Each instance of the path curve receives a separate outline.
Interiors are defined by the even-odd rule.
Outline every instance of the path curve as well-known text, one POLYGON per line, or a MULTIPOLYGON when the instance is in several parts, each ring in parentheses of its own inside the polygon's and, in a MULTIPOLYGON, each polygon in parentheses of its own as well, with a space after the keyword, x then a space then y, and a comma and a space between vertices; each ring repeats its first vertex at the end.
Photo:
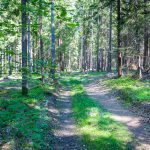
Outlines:
POLYGON ((85 88, 87 92, 87 94, 98 102, 106 109, 110 112, 113 119, 122 123, 127 126, 130 132, 134 134, 133 135, 135 138, 135 149, 138 150, 150 150, 150 124, 148 123, 144 123, 142 122, 142 118, 138 116, 123 106, 117 99, 112 92, 112 90, 104 85, 103 83, 103 79, 101 78, 94 78, 93 76, 93 82, 88 84, 89 85, 85 85, 85 88))

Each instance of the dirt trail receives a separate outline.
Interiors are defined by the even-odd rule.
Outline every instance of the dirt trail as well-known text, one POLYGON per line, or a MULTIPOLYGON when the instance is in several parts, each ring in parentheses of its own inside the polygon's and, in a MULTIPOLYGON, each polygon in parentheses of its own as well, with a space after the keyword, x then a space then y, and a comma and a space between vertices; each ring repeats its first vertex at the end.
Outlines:
POLYGON ((71 101, 69 95, 69 91, 63 89, 60 94, 60 98, 54 101, 54 105, 48 105, 50 106, 49 110, 52 114, 51 115, 53 119, 53 133, 52 146, 52 150, 86 150, 85 146, 81 141, 81 136, 77 134, 75 125, 72 114, 72 106, 71 101))
POLYGON ((109 88, 104 85, 102 81, 102 78, 92 78, 93 82, 85 86, 86 90, 88 95, 93 98, 98 102, 106 109, 111 113, 113 119, 122 123, 126 125, 131 132, 132 132, 135 137, 135 149, 138 150, 150 150, 150 124, 142 122, 142 118, 138 116, 132 112, 125 108, 123 106, 117 99, 109 88), (99 81, 101 82, 98 82, 99 81))

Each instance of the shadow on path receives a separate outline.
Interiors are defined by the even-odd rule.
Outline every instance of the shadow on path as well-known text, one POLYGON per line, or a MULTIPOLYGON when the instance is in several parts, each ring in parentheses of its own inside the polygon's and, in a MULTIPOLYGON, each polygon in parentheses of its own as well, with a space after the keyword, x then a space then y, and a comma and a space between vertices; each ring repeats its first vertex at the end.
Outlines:
POLYGON ((124 108, 122 104, 118 101, 117 102, 117 97, 114 96, 111 90, 102 84, 102 79, 97 80, 93 79, 93 82, 88 84, 89 85, 85 85, 86 90, 88 95, 94 99, 98 102, 106 109, 110 112, 113 119, 126 125, 130 131, 131 132, 132 132, 135 137, 135 146, 137 150, 150 150, 150 124, 142 122, 142 118, 130 111, 126 108, 124 108), (100 80, 100 83, 96 82, 100 80))
POLYGON ((72 112, 72 108, 70 99, 69 95, 69 91, 68 91, 64 89, 61 91, 60 98, 61 99, 58 99, 54 98, 49 104, 49 110, 50 114, 53 119, 53 135, 52 146, 52 150, 86 150, 85 145, 83 145, 81 137, 76 131, 75 123, 74 122, 72 112))

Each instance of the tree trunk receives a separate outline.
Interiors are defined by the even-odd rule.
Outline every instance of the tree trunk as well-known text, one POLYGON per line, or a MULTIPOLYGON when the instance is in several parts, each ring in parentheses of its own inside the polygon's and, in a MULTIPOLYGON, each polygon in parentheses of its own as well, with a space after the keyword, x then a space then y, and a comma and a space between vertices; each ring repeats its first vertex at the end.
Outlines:
POLYGON ((147 59, 148 61, 148 40, 149 42, 148 38, 149 39, 148 35, 148 31, 147 22, 148 21, 147 18, 147 13, 148 15, 146 8, 147 4, 146 6, 147 2, 147 0, 144 0, 144 20, 145 18, 144 25, 144 53, 143 64, 143 68, 144 66, 145 70, 148 65, 147 63, 148 63, 147 59))
POLYGON ((33 38, 32 41, 33 39, 32 44, 32 51, 33 49, 32 54, 32 59, 33 67, 32 68, 33 72, 36 72, 36 68, 35 59, 35 42, 33 38))
POLYGON ((21 0, 22 8, 22 93, 23 95, 27 95, 28 93, 28 79, 27 74, 28 76, 27 71, 27 21, 26 8, 27 0, 21 0))
POLYGON ((110 72, 111 72, 111 60, 112 62, 111 58, 112 44, 112 3, 111 1, 110 8, 110 17, 109 26, 110 24, 109 31, 109 44, 108 57, 107 63, 108 63, 107 67, 107 71, 110 72))
POLYGON ((53 80, 55 79, 55 16, 54 12, 55 14, 54 7, 54 0, 50 1, 52 2, 51 5, 51 37, 52 41, 51 50, 52 63, 52 67, 51 71, 53 80))
POLYGON ((7 78, 7 77, 6 68, 7 70, 6 65, 6 52, 4 50, 3 61, 3 73, 5 78, 7 78))
POLYGON ((83 66, 83 57, 84 43, 84 36, 82 36, 81 39, 81 45, 80 58, 80 64, 79 68, 82 72, 83 66))
POLYGON ((40 46, 39 44, 39 49, 41 57, 40 63, 41 61, 40 65, 41 63, 41 74, 42 78, 41 79, 42 83, 44 83, 44 57, 43 44, 43 40, 42 35, 43 31, 42 26, 42 0, 40 0, 39 3, 39 13, 40 11, 39 18, 39 33, 40 39, 39 37, 39 42, 40 46))
POLYGON ((97 72, 101 71, 100 70, 100 46, 99 48, 100 41, 99 43, 100 37, 100 17, 98 17, 97 22, 97 72))
POLYGON ((138 61, 138 79, 141 79, 142 77, 141 62, 141 56, 139 54, 138 61))
POLYGON ((121 46, 121 9, 120 11, 121 4, 120 0, 117 0, 117 35, 118 49, 118 77, 121 77, 122 75, 122 54, 120 50, 121 46))
POLYGON ((101 47, 100 52, 101 56, 100 63, 101 61, 100 65, 101 63, 101 67, 100 67, 102 72, 103 70, 104 72, 104 65, 105 67, 104 62, 104 51, 101 47))
POLYGON ((94 42, 94 37, 93 24, 92 25, 92 38, 91 47, 90 60, 90 70, 93 70, 93 56, 94 42))
POLYGON ((3 54, 2 53, 4 52, 0 51, 0 77, 2 77, 2 76, 3 70, 2 72, 3 68, 3 54))
POLYGON ((71 52, 69 48, 69 55, 68 68, 69 70, 67 71, 71 72, 71 52))
POLYGON ((33 44, 32 42, 33 46, 33 71, 35 72, 39 72, 37 71, 38 67, 38 62, 37 64, 38 56, 38 38, 37 33, 33 39, 33 44), (35 39, 35 40, 34 41, 34 39, 35 39))
POLYGON ((60 55, 59 53, 60 57, 59 55, 60 59, 59 57, 60 65, 60 71, 64 72, 65 66, 64 65, 65 61, 64 63, 65 59, 64 61, 64 55, 60 50, 60 55))
POLYGON ((31 37, 30 24, 30 17, 28 13, 28 66, 31 73, 32 71, 32 54, 31 41, 31 37))
POLYGON ((9 76, 12 75, 12 57, 10 53, 8 57, 9 61, 9 76))
MULTIPOLYGON (((84 73, 86 70, 86 57, 87 43, 87 38, 86 40, 87 37, 85 32, 84 30, 84 37, 83 50, 83 62, 82 60, 83 64, 83 68, 82 66, 84 73)), ((85 30, 85 28, 83 29, 85 30)))
MULTIPOLYGON (((92 34, 91 32, 92 36, 91 39, 92 37, 91 42, 91 48, 90 61, 90 70, 94 71, 93 70, 93 57, 94 43, 94 25, 93 21, 94 23, 94 18, 92 17, 92 34)), ((93 9, 92 11, 92 15, 93 17, 93 9)), ((92 4, 93 2, 93 0, 92 0, 92 4)))

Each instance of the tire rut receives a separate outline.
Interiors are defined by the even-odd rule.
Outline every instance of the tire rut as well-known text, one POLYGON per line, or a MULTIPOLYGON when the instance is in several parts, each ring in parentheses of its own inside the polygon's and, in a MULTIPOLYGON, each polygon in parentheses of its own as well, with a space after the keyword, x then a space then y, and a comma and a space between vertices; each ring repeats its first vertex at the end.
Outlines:
POLYGON ((53 120, 53 133, 52 146, 52 150, 86 150, 85 146, 82 142, 82 137, 78 133, 76 130, 75 122, 74 121, 72 111, 72 106, 69 94, 69 91, 65 89, 62 89, 60 93, 60 97, 55 100, 54 99, 53 107, 50 103, 50 112, 54 114, 56 114, 52 116, 53 120))

